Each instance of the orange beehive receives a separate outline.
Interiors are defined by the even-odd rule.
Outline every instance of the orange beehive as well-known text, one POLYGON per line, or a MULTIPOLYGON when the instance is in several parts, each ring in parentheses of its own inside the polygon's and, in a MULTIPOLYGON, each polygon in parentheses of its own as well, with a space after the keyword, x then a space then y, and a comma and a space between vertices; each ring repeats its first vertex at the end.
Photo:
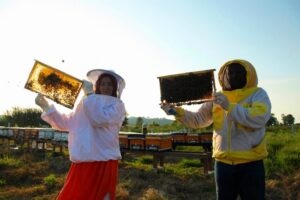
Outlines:
POLYGON ((157 151, 163 151, 172 149, 172 137, 170 133, 151 133, 146 135, 146 140, 145 144, 146 146, 146 150, 157 151))
POLYGON ((129 133, 128 134, 129 148, 135 150, 144 150, 145 148, 145 135, 140 133, 131 133, 133 132, 129 133))
POLYGON ((171 134, 173 142, 174 143, 186 143, 187 141, 187 133, 178 132, 175 132, 171 133, 171 134))
POLYGON ((212 143, 212 132, 207 132, 199 134, 201 143, 212 143))
POLYGON ((212 137, 213 133, 211 132, 204 132, 206 133, 201 133, 200 136, 201 140, 201 144, 205 151, 209 151, 210 153, 212 150, 212 137))
POLYGON ((193 144, 200 143, 200 138, 198 133, 190 133, 188 134, 187 135, 187 143, 193 144))
POLYGON ((128 135, 126 132, 119 132, 119 142, 120 148, 127 149, 129 148, 129 144, 128 135))

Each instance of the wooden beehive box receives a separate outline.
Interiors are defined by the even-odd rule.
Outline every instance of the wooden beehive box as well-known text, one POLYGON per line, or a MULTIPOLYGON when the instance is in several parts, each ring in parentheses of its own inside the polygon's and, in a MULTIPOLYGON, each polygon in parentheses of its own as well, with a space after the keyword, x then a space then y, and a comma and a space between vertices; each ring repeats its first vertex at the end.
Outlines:
POLYGON ((172 137, 170 133, 150 133, 146 135, 146 143, 145 141, 146 150, 155 151, 162 151, 171 150, 172 148, 172 137))
POLYGON ((199 134, 200 138, 200 142, 203 143, 212 143, 212 137, 213 133, 211 132, 207 132, 199 134))
POLYGON ((199 104, 204 102, 211 101, 213 97, 212 96, 214 90, 215 92, 215 85, 214 74, 215 68, 210 70, 199 71, 163 76, 158 77, 160 85, 161 101, 162 102, 172 103, 176 105, 184 105, 199 104))
POLYGON ((53 136, 52 142, 55 144, 66 143, 68 142, 68 132, 64 131, 56 130, 52 130, 54 131, 53 136))
POLYGON ((198 133, 188 133, 187 136, 187 143, 192 144, 200 144, 200 138, 198 133))
POLYGON ((13 133, 13 137, 16 138, 17 138, 19 130, 19 127, 12 127, 11 129, 13 133))
POLYGON ((23 143, 23 141, 27 139, 25 133, 26 133, 26 128, 20 127, 19 126, 17 133, 17 135, 15 135, 15 139, 17 143, 23 143), (26 139, 24 139, 25 137, 26 139))
POLYGON ((136 133, 128 132, 128 138, 129 144, 129 148, 133 150, 144 150, 145 148, 145 134, 140 133, 136 133))
POLYGON ((176 143, 180 144, 178 143, 186 143, 187 141, 187 133, 181 132, 175 132, 171 133, 171 134, 173 142, 173 143, 177 144, 176 143))
POLYGON ((129 147, 128 133, 126 132, 119 132, 119 144, 121 149, 128 149, 129 147))
POLYGON ((29 128, 23 128, 24 132, 23 139, 25 141, 29 140, 31 136, 31 129, 29 128))
POLYGON ((39 128, 39 134, 38 139, 41 140, 52 140, 54 137, 54 129, 50 128, 39 128))
POLYGON ((207 151, 211 152, 212 150, 212 141, 213 133, 211 132, 204 132, 206 133, 201 133, 200 136, 201 144, 205 151, 207 151))
POLYGON ((14 133, 12 129, 13 128, 8 128, 7 135, 8 138, 14 138, 14 133))
POLYGON ((37 128, 30 128, 30 138, 31 140, 35 140, 38 139, 39 131, 39 129, 37 128))
POLYGON ((8 128, 2 127, 0 129, 0 136, 4 138, 8 138, 8 128))

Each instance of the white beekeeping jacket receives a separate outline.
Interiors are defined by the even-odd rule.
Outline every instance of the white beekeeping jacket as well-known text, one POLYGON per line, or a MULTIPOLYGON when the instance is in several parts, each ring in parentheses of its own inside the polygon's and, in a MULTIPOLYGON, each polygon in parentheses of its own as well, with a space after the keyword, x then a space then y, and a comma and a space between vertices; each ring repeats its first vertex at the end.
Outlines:
POLYGON ((125 117, 125 107, 123 102, 119 98, 103 95, 93 94, 86 97, 83 97, 77 106, 75 111, 67 115, 58 112, 53 105, 47 112, 42 113, 42 119, 49 123, 53 128, 64 131, 68 131, 68 145, 70 156, 70 160, 73 162, 86 162, 99 161, 116 160, 121 158, 118 135, 124 119, 125 117))

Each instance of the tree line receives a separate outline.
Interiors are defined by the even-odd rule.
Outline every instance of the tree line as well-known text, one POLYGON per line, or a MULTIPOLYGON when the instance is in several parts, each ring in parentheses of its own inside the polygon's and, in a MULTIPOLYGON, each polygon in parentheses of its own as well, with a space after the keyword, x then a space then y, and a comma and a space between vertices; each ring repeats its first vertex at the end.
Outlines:
POLYGON ((33 108, 26 108, 14 107, 10 110, 8 110, 2 115, 0 115, 0 126, 23 127, 41 127, 48 126, 50 125, 41 119, 42 110, 33 108))
POLYGON ((282 123, 279 123, 279 122, 273 113, 272 113, 270 118, 267 123, 267 126, 272 126, 283 125, 287 126, 292 125, 295 123, 295 119, 293 115, 291 114, 286 114, 288 115, 283 114, 281 115, 282 121, 282 123))
MULTIPOLYGON (((3 115, 0 115, 0 126, 33 127, 50 127, 48 123, 47 123, 41 119, 42 109, 28 108, 13 107, 11 110, 7 110, 3 115)), ((182 125, 174 120, 171 124, 161 125, 154 121, 150 124, 146 124, 143 117, 137 117, 136 124, 134 125, 129 125, 127 115, 123 123, 122 131, 143 132, 146 128, 148 132, 167 132, 171 130, 182 130, 187 128, 182 125)), ((286 114, 288 115, 282 114, 281 117, 282 123, 279 122, 273 113, 272 113, 270 118, 267 123, 267 126, 275 126, 282 125, 287 126, 295 124, 295 117, 291 114, 286 114)), ((208 131, 212 130, 212 125, 204 130, 208 131)), ((194 132, 201 131, 193 129, 188 132, 194 132)))

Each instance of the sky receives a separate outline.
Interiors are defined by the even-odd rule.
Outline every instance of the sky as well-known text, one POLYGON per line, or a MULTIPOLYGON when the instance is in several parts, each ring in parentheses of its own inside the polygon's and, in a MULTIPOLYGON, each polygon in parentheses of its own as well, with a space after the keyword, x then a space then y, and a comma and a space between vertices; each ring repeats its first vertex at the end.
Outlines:
MULTIPOLYGON (((296 0, 240 0, 98 0, 76 0, 72 1, 64 0, 0 0, 0 64, 1 68, 0 79, 0 114, 15 107, 28 108, 38 108, 34 101, 37 94, 24 88, 27 79, 36 59, 80 79, 86 79, 86 73, 92 69, 106 69, 113 70, 124 78, 127 83, 122 95, 129 117, 134 116, 168 118, 160 108, 160 89, 158 77, 173 74, 211 69, 215 69, 215 80, 221 65, 229 60, 238 58, 250 61, 255 67, 258 75, 259 85, 267 91, 272 103, 272 111, 280 122, 282 114, 293 114, 296 122, 300 124, 300 93, 298 80, 300 80, 300 1, 296 0)), ((72 110, 54 103, 61 112, 71 112, 72 110)), ((184 107, 194 111, 201 105, 184 107)), ((217 81, 217 89, 221 88, 217 81)), ((77 103, 83 94, 77 98, 77 103)))

